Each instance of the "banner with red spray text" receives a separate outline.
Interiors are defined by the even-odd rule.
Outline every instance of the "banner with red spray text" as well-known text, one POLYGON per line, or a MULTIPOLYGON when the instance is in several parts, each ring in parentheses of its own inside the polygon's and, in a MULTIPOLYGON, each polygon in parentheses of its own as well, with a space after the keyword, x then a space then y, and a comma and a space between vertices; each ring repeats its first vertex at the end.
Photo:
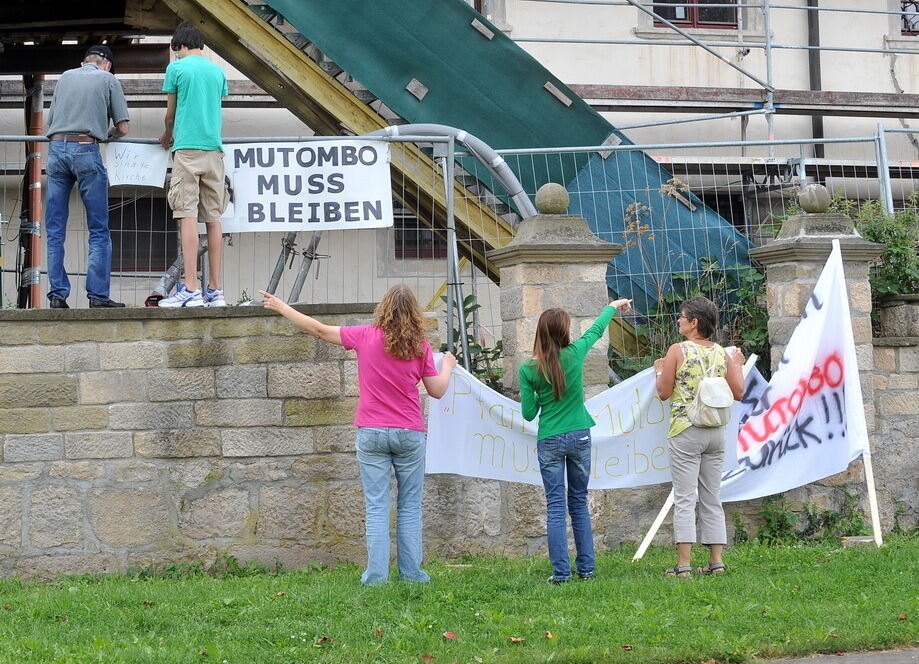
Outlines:
POLYGON ((838 241, 834 241, 832 251, 779 364, 767 386, 756 389, 745 400, 750 414, 742 419, 736 441, 737 466, 731 469, 727 464, 721 491, 722 502, 745 500, 786 491, 843 471, 868 448, 868 438, 841 253, 838 241))

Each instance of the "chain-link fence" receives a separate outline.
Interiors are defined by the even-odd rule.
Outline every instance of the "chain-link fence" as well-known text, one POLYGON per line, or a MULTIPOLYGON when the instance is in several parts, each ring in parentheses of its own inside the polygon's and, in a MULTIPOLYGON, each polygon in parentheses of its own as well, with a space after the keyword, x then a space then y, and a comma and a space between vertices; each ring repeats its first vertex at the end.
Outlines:
MULTIPOLYGON (((407 283, 426 304, 447 280, 447 246, 444 216, 444 191, 442 170, 416 148, 403 143, 402 139, 384 139, 392 144, 394 160, 391 179, 395 225, 384 229, 328 231, 321 234, 308 232, 225 233, 221 280, 229 304, 241 304, 257 298, 257 291, 275 282, 272 290, 287 300, 296 286, 298 294, 293 300, 306 303, 376 302, 395 283, 407 283), (411 160, 413 170, 394 165, 411 160)), ((109 190, 109 223, 112 243, 111 298, 133 306, 141 306, 160 284, 165 272, 179 259, 178 227, 167 204, 165 182, 163 187, 115 186, 109 190)), ((28 222, 25 203, 30 187, 25 170, 26 149, 23 141, 0 140, 0 163, 3 169, 0 184, 0 213, 3 241, 2 306, 15 307, 22 280, 21 266, 32 227, 28 222)), ((70 196, 64 265, 71 281, 71 306, 86 307, 87 231, 86 212, 75 185, 70 196)), ((41 306, 46 306, 47 282, 45 248, 39 258, 41 306)), ((206 256, 199 257, 199 269, 206 269, 206 256)))
MULTIPOLYGON (((539 186, 548 181, 563 183, 571 195, 570 213, 583 215, 597 236, 624 245, 625 251, 610 264, 607 281, 613 296, 634 298, 637 314, 624 320, 612 339, 617 365, 624 374, 642 366, 675 339, 676 306, 688 295, 703 294, 720 304, 727 340, 746 341, 750 350, 762 350, 765 334, 762 276, 749 260, 749 249, 773 238, 785 217, 798 211, 795 195, 803 184, 817 182, 826 185, 843 210, 857 217, 864 205, 877 207, 890 190, 898 208, 911 203, 917 163, 909 160, 910 141, 891 142, 891 155, 883 154, 885 131, 876 135, 841 139, 603 146, 499 151, 532 201, 539 186), (884 179, 878 160, 888 159, 891 177, 884 179), (813 158, 815 145, 823 146, 823 158, 813 158), (776 157, 763 156, 770 145, 776 157)), ((431 311, 442 312, 448 284, 460 282, 453 295, 474 296, 475 309, 466 317, 469 330, 478 345, 492 349, 501 338, 499 293, 486 251, 510 242, 521 219, 508 191, 495 179, 493 170, 463 151, 456 154, 455 188, 444 187, 443 171, 454 144, 434 141, 393 143, 392 191, 395 216, 393 228, 314 233, 239 233, 224 237, 223 282, 229 304, 248 302, 276 276, 276 292, 287 299, 296 290, 296 301, 312 303, 374 302, 394 283, 408 283, 431 311), (452 195, 460 279, 450 280, 449 200, 452 195)), ((110 225, 113 245, 112 298, 140 307, 179 255, 177 232, 162 188, 113 187, 110 192, 110 225)), ((0 161, 3 165, 0 211, 3 221, 3 306, 15 306, 20 272, 23 196, 29 192, 24 173, 26 153, 22 142, 0 141, 0 161)), ((84 292, 87 236, 84 206, 72 192, 65 262, 76 296, 84 292)), ((41 278, 42 298, 48 284, 41 278)))
MULTIPOLYGON (((691 295, 702 294, 719 304, 724 326, 722 341, 740 343, 768 361, 764 285, 761 271, 750 260, 748 250, 775 237, 785 217, 799 212, 796 194, 805 183, 826 185, 840 207, 855 217, 864 205, 877 206, 881 190, 877 169, 878 137, 868 136, 843 139, 604 146, 564 149, 500 151, 531 197, 543 181, 563 182, 571 195, 570 213, 583 215, 597 236, 623 245, 626 251, 611 262, 606 280, 612 296, 633 298, 637 312, 611 328, 613 366, 624 376, 646 366, 675 340, 679 302, 691 295), (816 144, 823 147, 823 158, 812 158, 816 144), (776 157, 762 156, 771 145, 776 157)), ((496 206, 511 222, 517 220, 500 185, 496 184, 485 167, 460 157, 472 196, 496 206)), ((499 336, 498 291, 479 277, 475 287, 484 311, 481 329, 499 336)))

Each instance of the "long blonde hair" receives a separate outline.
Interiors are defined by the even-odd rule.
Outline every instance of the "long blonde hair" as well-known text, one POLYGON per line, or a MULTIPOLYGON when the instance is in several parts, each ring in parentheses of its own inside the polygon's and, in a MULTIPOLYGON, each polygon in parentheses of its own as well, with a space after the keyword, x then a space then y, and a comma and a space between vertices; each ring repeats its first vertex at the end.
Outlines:
POLYGON ((534 344, 533 354, 536 361, 539 372, 553 388, 553 397, 557 401, 564 395, 567 389, 565 372, 560 363, 559 356, 560 350, 570 344, 570 315, 565 311, 558 308, 553 308, 544 311, 538 320, 534 344))
POLYGON ((386 354, 399 359, 408 360, 423 356, 424 325, 421 307, 412 291, 402 283, 389 289, 375 308, 374 325, 382 329, 384 334, 386 354))

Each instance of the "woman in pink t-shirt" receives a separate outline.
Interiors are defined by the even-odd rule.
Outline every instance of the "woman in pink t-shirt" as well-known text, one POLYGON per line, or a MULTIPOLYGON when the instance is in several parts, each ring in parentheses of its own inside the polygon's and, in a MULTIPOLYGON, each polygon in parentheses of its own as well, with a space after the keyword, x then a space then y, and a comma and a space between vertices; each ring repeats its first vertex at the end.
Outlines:
POLYGON ((327 325, 297 311, 279 299, 262 290, 265 308, 278 312, 312 336, 357 352, 359 400, 354 422, 358 428, 356 450, 365 497, 368 564, 361 578, 363 585, 374 585, 385 582, 389 575, 390 546, 389 525, 391 468, 395 470, 397 482, 397 557, 400 579, 425 583, 430 577, 420 567, 422 559, 422 537, 421 502, 424 476, 425 428, 417 385, 421 381, 430 397, 439 398, 445 393, 456 359, 451 353, 445 353, 439 373, 434 365, 431 346, 425 338, 421 308, 411 290, 402 284, 390 289, 376 307, 374 325, 340 327, 327 325))

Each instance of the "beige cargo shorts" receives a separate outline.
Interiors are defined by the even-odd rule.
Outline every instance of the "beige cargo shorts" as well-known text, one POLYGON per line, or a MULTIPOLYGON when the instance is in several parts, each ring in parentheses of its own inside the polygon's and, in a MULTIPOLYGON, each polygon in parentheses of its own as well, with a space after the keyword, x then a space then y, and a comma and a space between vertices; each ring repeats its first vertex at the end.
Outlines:
POLYGON ((229 198, 225 180, 223 152, 215 150, 180 149, 173 152, 173 167, 167 199, 174 218, 195 218, 200 222, 207 223, 218 222, 227 207, 229 198))

